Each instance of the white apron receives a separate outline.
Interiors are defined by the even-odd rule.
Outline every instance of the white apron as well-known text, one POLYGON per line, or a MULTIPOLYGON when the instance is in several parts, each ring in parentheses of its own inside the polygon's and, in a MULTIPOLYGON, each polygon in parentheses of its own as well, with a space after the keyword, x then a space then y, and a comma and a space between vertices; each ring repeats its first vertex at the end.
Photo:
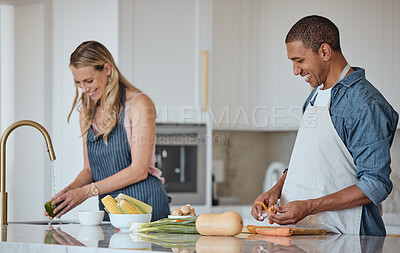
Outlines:
MULTIPOLYGON (((280 206, 292 201, 318 198, 341 190, 356 183, 356 168, 351 155, 337 133, 332 123, 330 116, 329 105, 323 107, 308 105, 302 117, 302 121, 297 136, 295 144, 290 161, 286 179, 282 190, 280 206)), ((328 211, 309 216, 297 223, 296 226, 301 227, 307 227, 324 228, 331 232, 347 234, 359 234, 362 211, 362 205, 354 208, 337 211, 328 211)), ((310 101, 313 101, 316 93, 310 101)))

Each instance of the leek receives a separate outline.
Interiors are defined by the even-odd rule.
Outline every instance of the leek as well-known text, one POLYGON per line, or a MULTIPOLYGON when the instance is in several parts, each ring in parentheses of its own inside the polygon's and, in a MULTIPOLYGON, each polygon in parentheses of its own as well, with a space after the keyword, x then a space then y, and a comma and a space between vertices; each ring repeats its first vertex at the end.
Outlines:
POLYGON ((197 219, 197 215, 192 217, 182 218, 183 219, 168 218, 160 219, 160 220, 148 223, 133 223, 130 228, 131 233, 144 233, 148 232, 165 233, 172 233, 195 234, 199 234, 195 226, 195 223, 197 219))

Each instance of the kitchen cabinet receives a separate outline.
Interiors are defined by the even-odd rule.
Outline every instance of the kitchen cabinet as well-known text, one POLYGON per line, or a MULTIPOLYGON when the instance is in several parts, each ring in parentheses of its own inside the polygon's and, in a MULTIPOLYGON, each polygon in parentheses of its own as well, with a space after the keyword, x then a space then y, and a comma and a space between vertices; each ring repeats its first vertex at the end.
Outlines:
POLYGON ((120 64, 122 72, 126 74, 127 78, 152 98, 158 110, 158 116, 157 121, 167 123, 176 122, 183 123, 199 121, 204 122, 208 120, 207 113, 202 113, 201 108, 205 109, 208 93, 205 89, 204 84, 208 61, 204 53, 210 51, 210 0, 172 0, 168 1, 158 0, 126 0, 122 0, 120 10, 120 64))
POLYGON ((396 60, 400 55, 397 45, 400 43, 400 3, 396 1, 353 1, 349 3, 343 0, 334 2, 326 0, 322 1, 314 0, 303 1, 277 0, 264 1, 258 0, 219 0, 213 2, 212 64, 211 111, 214 129, 223 130, 258 130, 263 131, 286 130, 297 130, 300 122, 301 108, 311 89, 307 83, 300 77, 293 75, 292 64, 287 58, 284 40, 287 33, 293 24, 304 16, 315 14, 329 17, 340 29, 342 50, 350 65, 365 68, 367 77, 384 95, 398 112, 400 108, 400 101, 399 97, 400 89, 396 82, 395 71, 400 64, 396 60))

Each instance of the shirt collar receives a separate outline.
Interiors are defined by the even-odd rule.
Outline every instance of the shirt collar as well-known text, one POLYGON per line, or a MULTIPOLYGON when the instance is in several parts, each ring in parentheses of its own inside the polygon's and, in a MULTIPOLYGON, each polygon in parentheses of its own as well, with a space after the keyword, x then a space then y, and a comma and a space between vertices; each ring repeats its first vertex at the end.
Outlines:
POLYGON ((365 79, 365 70, 362 68, 356 67, 352 67, 352 68, 354 71, 339 82, 341 84, 347 87, 349 87, 353 85, 353 84, 361 79, 365 79))

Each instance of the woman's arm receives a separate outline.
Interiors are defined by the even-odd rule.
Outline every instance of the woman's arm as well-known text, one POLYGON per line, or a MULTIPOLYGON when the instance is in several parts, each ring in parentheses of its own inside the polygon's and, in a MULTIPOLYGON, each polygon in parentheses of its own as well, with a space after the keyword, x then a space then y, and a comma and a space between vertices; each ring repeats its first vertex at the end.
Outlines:
POLYGON ((132 128, 131 131, 132 135, 131 152, 132 161, 131 165, 115 174, 100 181, 96 182, 96 186, 102 195, 122 188, 132 184, 143 180, 147 178, 150 164, 154 152, 155 132, 155 111, 153 103, 147 95, 141 95, 135 98, 130 107, 130 119, 132 128))
POLYGON ((81 113, 79 114, 80 122, 80 127, 82 135, 83 145, 83 150, 84 164, 83 169, 78 175, 73 182, 66 187, 61 191, 51 198, 55 199, 54 204, 61 203, 53 212, 56 213, 56 217, 58 218, 73 208, 81 203, 88 198, 92 196, 90 191, 91 187, 90 183, 93 182, 93 175, 92 175, 88 158, 86 142, 87 137, 87 133, 84 134, 83 121, 83 114, 81 113))
MULTIPOLYGON (((87 148, 86 141, 87 137, 87 133, 83 134, 83 129, 82 122, 81 124, 81 128, 83 144, 83 152, 84 164, 83 169, 78 175, 72 183, 66 187, 69 190, 84 186, 93 182, 93 175, 92 175, 90 166, 88 158, 87 148)), ((80 121, 81 123, 83 119, 81 118, 83 117, 80 113, 80 121)))

